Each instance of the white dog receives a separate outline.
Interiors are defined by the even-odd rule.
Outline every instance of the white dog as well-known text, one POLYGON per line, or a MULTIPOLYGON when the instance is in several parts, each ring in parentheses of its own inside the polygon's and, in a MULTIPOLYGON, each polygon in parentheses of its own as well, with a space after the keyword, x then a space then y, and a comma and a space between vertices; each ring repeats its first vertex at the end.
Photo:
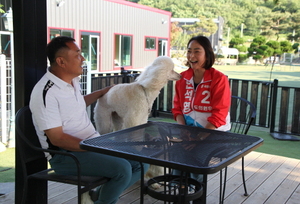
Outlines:
MULTIPOLYGON (((162 56, 155 59, 153 63, 144 70, 136 80, 135 82, 124 84, 118 84, 111 88, 103 97, 99 98, 94 110, 94 117, 96 128, 100 134, 103 134, 135 126, 146 123, 154 101, 157 97, 161 89, 166 85, 169 80, 179 80, 181 76, 174 71, 174 64, 171 58, 162 56)), ((163 174, 163 168, 157 166, 151 165, 145 176, 146 179, 163 174)))
POLYGON ((146 123, 154 101, 157 97, 161 89, 167 84, 168 80, 178 80, 182 76, 174 71, 174 64, 171 58, 164 56, 160 56, 138 76, 135 82, 124 84, 118 84, 111 88, 103 97, 99 98, 94 110, 94 117, 96 128, 100 134, 103 134, 135 126, 146 123))

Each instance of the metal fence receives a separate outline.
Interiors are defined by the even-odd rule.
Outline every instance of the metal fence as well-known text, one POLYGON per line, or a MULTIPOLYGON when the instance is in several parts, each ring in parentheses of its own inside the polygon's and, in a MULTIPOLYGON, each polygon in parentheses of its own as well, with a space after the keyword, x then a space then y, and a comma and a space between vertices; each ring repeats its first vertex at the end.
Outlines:
POLYGON ((256 108, 256 117, 254 123, 254 125, 268 128, 270 124, 270 114, 272 106, 272 98, 273 92, 274 82, 257 81, 253 80, 251 81, 247 80, 235 79, 229 79, 232 95, 238 96, 243 98, 253 103, 256 108))
POLYGON ((278 139, 289 140, 299 140, 299 137, 294 136, 300 136, 300 88, 296 87, 278 86, 278 81, 275 81, 274 86, 273 102, 273 106, 272 111, 270 115, 271 116, 270 127, 270 132, 273 137, 278 139))
MULTIPOLYGON (((257 115, 253 125, 262 127, 269 128, 272 136, 277 139, 292 140, 300 140, 300 88, 294 87, 278 86, 278 79, 271 82, 250 80, 233 79, 229 79, 232 94, 246 99, 254 104, 257 109, 257 115)), ((6 67, 6 69, 1 69, 1 90, 0 94, 1 98, 0 109, 1 117, 0 138, 0 142, 7 143, 14 140, 10 135, 14 136, 13 120, 14 106, 13 81, 11 61, 3 59, 1 60, 1 67, 6 67)), ((133 82, 135 78, 139 75, 139 72, 121 69, 121 71, 117 73, 106 73, 90 74, 91 72, 86 67, 82 76, 83 94, 87 94, 91 92, 113 84, 126 83, 133 82)), ((169 81, 167 85, 163 88, 153 105, 152 112, 152 116, 172 117, 171 111, 174 94, 174 90, 175 82, 169 81)), ((93 115, 94 103, 88 110, 88 111, 93 122, 93 115)))
POLYGON ((10 135, 15 133, 14 132, 14 128, 12 127, 12 123, 14 115, 14 104, 13 83, 13 74, 11 60, 6 60, 5 56, 4 55, 0 55, 0 66, 1 70, 0 75, 0 99, 1 97, 0 106, 0 116, 1 114, 0 121, 0 142, 4 143, 5 144, 9 144, 9 143, 11 139, 10 135))
MULTIPOLYGON (((271 135, 277 139, 300 140, 300 138, 294 136, 300 136, 300 88, 292 87, 282 87, 278 86, 278 81, 276 78, 273 82, 251 80, 229 79, 232 95, 238 96, 246 99, 254 104, 257 110, 257 115, 253 125, 270 129, 271 135)), ((119 73, 97 75, 99 76, 92 75, 92 91, 114 84, 123 83, 130 83, 138 76, 138 72, 123 70, 119 73)), ((172 117, 171 113, 175 82, 169 81, 167 85, 162 89, 153 106, 152 112, 152 116, 172 117)), ((93 114, 91 114, 91 118, 93 118, 93 114)))

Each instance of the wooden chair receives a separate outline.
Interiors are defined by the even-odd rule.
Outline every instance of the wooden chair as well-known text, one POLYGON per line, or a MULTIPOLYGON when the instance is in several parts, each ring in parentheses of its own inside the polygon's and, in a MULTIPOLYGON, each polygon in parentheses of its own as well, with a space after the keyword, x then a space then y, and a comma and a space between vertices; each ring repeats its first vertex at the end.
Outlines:
MULTIPOLYGON (((252 103, 245 99, 237 96, 232 96, 231 99, 230 115, 231 119, 231 129, 230 131, 235 133, 242 134, 247 134, 256 116, 256 109, 254 105, 252 103)), ((245 191, 244 196, 248 196, 246 185, 244 170, 244 157, 242 157, 242 175, 244 190, 245 191)), ((226 166, 225 171, 223 189, 222 196, 222 200, 219 201, 223 204, 226 185, 227 170, 226 166)), ((220 174, 220 175, 222 179, 222 174, 220 174)), ((223 180, 221 179, 220 183, 223 180)), ((221 188, 220 191, 221 193, 221 188)))
MULTIPOLYGON (((80 176, 81 169, 80 164, 78 160, 72 153, 46 149, 42 149, 32 121, 31 111, 27 105, 17 112, 15 121, 17 134, 16 133, 17 141, 17 151, 19 152, 20 160, 22 171, 18 170, 16 172, 22 172, 22 176, 24 185, 22 203, 28 202, 27 200, 29 196, 27 196, 28 190, 28 183, 30 179, 38 180, 42 180, 51 181, 69 184, 77 185, 78 203, 81 203, 81 194, 90 190, 107 182, 110 179, 103 177, 80 176), (29 166, 31 165, 35 165, 41 160, 46 160, 44 152, 48 152, 52 154, 59 154, 67 156, 73 158, 76 164, 77 168, 77 175, 62 175, 55 173, 53 169, 49 168, 43 168, 33 173, 29 166)), ((37 188, 42 188, 39 186, 34 186, 37 188)), ((45 196, 47 201, 47 193, 45 196)), ((32 200, 38 200, 37 198, 32 200)))

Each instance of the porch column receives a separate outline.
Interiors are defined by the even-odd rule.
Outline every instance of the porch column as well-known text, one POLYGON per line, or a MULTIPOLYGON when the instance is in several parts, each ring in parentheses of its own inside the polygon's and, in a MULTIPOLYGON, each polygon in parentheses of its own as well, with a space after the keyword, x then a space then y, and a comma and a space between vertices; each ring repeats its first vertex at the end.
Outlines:
MULTIPOLYGON (((33 88, 36 83, 46 71, 47 64, 45 50, 47 42, 47 19, 46 0, 12 0, 13 19, 14 29, 14 56, 15 78, 15 110, 18 110, 22 107, 29 104, 30 94, 33 88)), ((27 196, 26 203, 45 203, 47 196, 47 182, 45 181, 39 183, 33 182, 28 183, 28 192, 24 195, 24 188, 25 184, 24 177, 24 173, 30 173, 34 172, 38 169, 45 168, 47 164, 46 160, 27 167, 22 167, 20 161, 20 156, 18 152, 18 137, 16 137, 16 163, 15 186, 15 203, 21 203, 22 197, 27 196), (39 187, 35 193, 33 190, 37 185, 39 187)))

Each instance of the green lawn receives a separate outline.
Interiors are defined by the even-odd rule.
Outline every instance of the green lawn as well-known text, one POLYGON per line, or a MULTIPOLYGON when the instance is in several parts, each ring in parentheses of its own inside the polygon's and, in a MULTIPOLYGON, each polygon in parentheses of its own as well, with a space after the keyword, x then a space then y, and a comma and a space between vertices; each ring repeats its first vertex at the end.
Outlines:
POLYGON ((299 78, 300 80, 300 66, 293 66, 275 65, 272 70, 271 66, 255 65, 257 66, 249 65, 228 66, 215 65, 214 67, 228 76, 228 78, 241 79, 251 80, 270 81, 270 77, 272 82, 274 79, 278 79, 279 83, 279 86, 300 87, 299 78))
POLYGON ((256 150, 254 151, 256 151, 269 154, 282 156, 291 158, 300 159, 300 153, 299 149, 300 145, 300 141, 286 141, 274 139, 270 134, 268 128, 264 128, 252 126, 247 134, 260 137, 264 139, 264 144, 256 150))
POLYGON ((0 182, 13 182, 15 179, 15 174, 14 176, 15 170, 15 148, 7 148, 5 151, 1 152, 0 153, 0 182))

